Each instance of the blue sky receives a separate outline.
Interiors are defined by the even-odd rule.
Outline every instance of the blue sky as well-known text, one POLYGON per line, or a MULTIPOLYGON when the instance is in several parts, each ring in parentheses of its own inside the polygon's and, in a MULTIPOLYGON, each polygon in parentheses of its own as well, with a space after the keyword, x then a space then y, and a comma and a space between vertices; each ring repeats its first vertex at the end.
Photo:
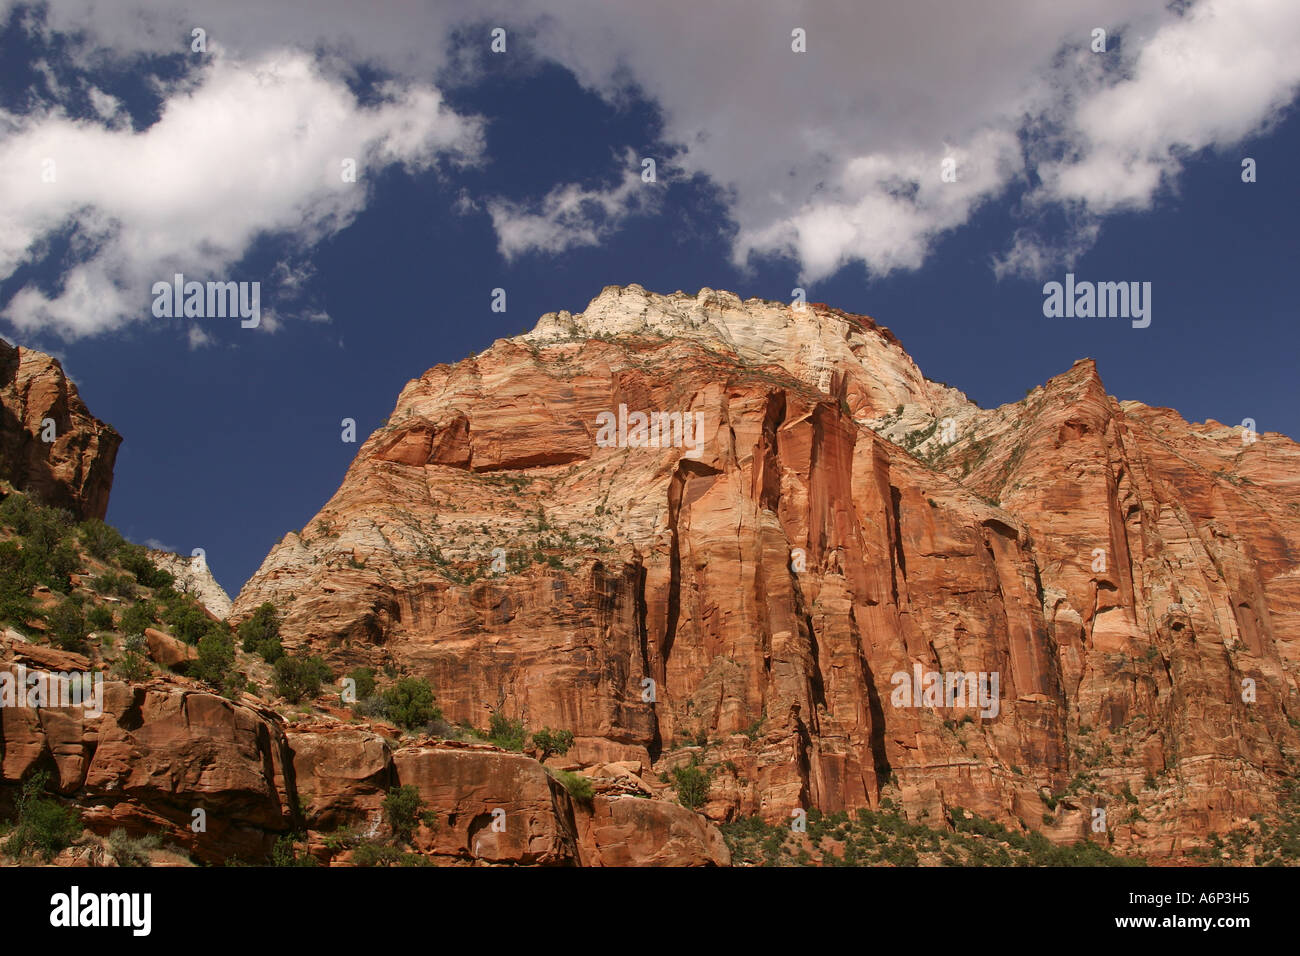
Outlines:
POLYGON ((1090 17, 1055 19, 1008 1, 983 35, 969 23, 897 19, 886 34, 856 14, 839 23, 782 12, 732 33, 723 22, 649 24, 629 5, 542 4, 520 23, 450 4, 425 18, 426 44, 409 46, 416 25, 397 3, 363 22, 325 3, 320 17, 211 25, 209 52, 192 52, 185 4, 151 4, 125 26, 96 4, 0 5, 0 228, 0 336, 61 356, 92 411, 124 434, 108 518, 134 540, 205 550, 215 575, 233 595, 283 533, 303 527, 336 488, 358 446, 340 441, 340 419, 354 417, 361 439, 384 421, 406 380, 529 328, 544 311, 579 310, 607 284, 636 282, 656 292, 723 287, 744 296, 789 300, 792 290, 889 325, 928 376, 959 388, 984 407, 1016 400, 1081 357, 1094 357, 1111 395, 1175 408, 1189 420, 1256 421, 1258 429, 1300 435, 1295 386, 1299 123, 1285 50, 1296 50, 1300 20, 1281 3, 1250 0, 1256 27, 1245 31, 1211 17, 1213 3, 1181 7, 1114 0, 1090 17), (149 285, 180 268, 193 277, 262 281, 266 323, 244 330, 235 319, 154 319, 149 285), (1044 318, 1042 284, 1070 270, 1082 279, 1152 283, 1152 321, 1044 318), (1005 45, 1020 58, 975 74, 932 75, 973 44, 1005 45), (1171 74, 1180 45, 1225 52, 1207 87, 1171 74), (297 171, 332 168, 345 141, 363 156, 361 181, 347 188, 297 171), (833 42, 897 57, 887 76, 818 51, 833 42), (1089 50, 1089 23, 1106 16, 1111 61, 1089 50), (249 93, 248 76, 278 76, 284 99, 249 93), (943 194, 937 160, 955 154, 961 182, 943 194), (170 134, 164 116, 212 118, 213 142, 178 120, 170 134), (491 55, 486 37, 493 23, 508 23, 508 53, 491 55), (41 185, 32 172, 47 153, 58 159, 59 181, 41 185), (789 50, 789 23, 809 22, 807 55, 789 50), (639 157, 656 157, 660 181, 641 184, 639 157), (663 65, 660 45, 681 42, 680 60, 663 65), (1255 158, 1259 181, 1242 183, 1241 161, 1255 158), (489 308, 496 287, 507 291, 506 313, 489 308), (682 33, 701 32, 701 59, 682 33), (738 49, 719 54, 719 29, 738 49), (329 126, 317 140, 300 127, 329 126))

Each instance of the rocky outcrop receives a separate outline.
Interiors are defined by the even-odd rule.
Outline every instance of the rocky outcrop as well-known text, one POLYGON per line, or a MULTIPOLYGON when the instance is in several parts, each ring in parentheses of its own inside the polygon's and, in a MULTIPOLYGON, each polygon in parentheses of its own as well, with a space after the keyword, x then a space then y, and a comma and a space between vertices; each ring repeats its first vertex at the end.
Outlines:
POLYGON ((198 658, 197 648, 154 628, 145 628, 143 633, 149 658, 162 666, 179 673, 184 673, 198 658))
POLYGON ((199 555, 188 557, 165 551, 151 549, 147 552, 150 560, 156 567, 172 574, 175 579, 175 587, 185 593, 192 594, 210 613, 222 620, 229 614, 232 603, 230 598, 213 576, 204 557, 199 555))
MULTIPOLYGON (((76 802, 84 825, 103 836, 120 827, 133 835, 157 835, 210 863, 234 858, 253 863, 265 858, 277 836, 292 827, 297 803, 287 768, 292 760, 280 718, 250 698, 235 703, 213 694, 159 680, 132 685, 98 673, 101 685, 88 706, 51 706, 68 703, 72 698, 16 701, 0 706, 0 783, 15 784, 41 768, 51 771, 50 789, 76 802)), ((91 674, 87 658, 9 639, 0 668, 13 682, 28 681, 33 687, 55 675, 91 674)), ((14 788, 3 788, 3 797, 12 799, 14 788)))
MULTIPOLYGON (((249 698, 234 702, 162 679, 139 685, 105 679, 95 698, 5 699, 0 709, 0 784, 17 784, 39 769, 50 771, 49 790, 76 806, 82 824, 102 838, 118 828, 133 836, 156 836, 164 846, 208 863, 263 863, 276 841, 301 833, 312 853, 323 863, 349 863, 349 848, 333 838, 345 832, 354 840, 392 840, 382 801, 393 788, 408 784, 417 790, 427 818, 412 836, 412 850, 440 863, 466 865, 728 865, 731 860, 718 830, 697 814, 665 801, 612 793, 577 800, 533 758, 487 746, 423 740, 396 750, 374 730, 325 719, 293 727, 249 698)), ((94 671, 87 658, 32 644, 8 635, 0 677, 26 689, 94 671)), ((87 840, 59 857, 59 865, 105 865, 104 853, 87 840)), ((0 803, 11 804, 17 787, 0 787, 0 803)))
MULTIPOLYGON (((1240 432, 1109 397, 1086 362, 1011 406, 983 411, 952 389, 925 379, 891 333, 867 319, 811 303, 802 309, 712 291, 659 297, 632 286, 606 289, 581 315, 547 314, 535 329, 454 366, 437 366, 403 388, 390 420, 363 445, 338 491, 304 530, 286 535, 236 599, 233 620, 269 599, 284 613, 284 644, 324 653, 336 666, 389 666, 430 679, 449 720, 481 724, 493 703, 530 725, 572 729, 576 766, 636 762, 664 775, 693 757, 710 774, 706 812, 716 820, 751 814, 787 821, 793 812, 901 805, 911 817, 938 825, 958 806, 1065 841, 1106 838, 1117 850, 1173 855, 1276 804, 1276 792, 1300 745, 1296 675, 1300 507, 1296 444, 1275 434, 1244 443, 1240 432), (901 701, 899 690, 930 673, 970 676, 944 698, 901 701), (689 435, 663 419, 664 442, 638 442, 634 412, 699 416, 689 435)), ((583 829, 616 834, 635 828, 632 796, 595 809, 585 824, 547 808, 552 781, 519 778, 528 825, 511 835, 508 853, 559 861, 583 829)), ((435 785, 423 762, 470 775, 475 756, 404 755, 396 770, 435 785)), ((439 836, 472 854, 479 827, 439 836)))
POLYGON ((618 866, 726 866, 731 864, 731 857, 720 832, 697 813, 672 803, 626 795, 610 796, 597 794, 589 803, 577 803, 578 847, 583 865, 618 866))
POLYGON ((294 773, 313 852, 325 862, 348 862, 348 850, 330 849, 327 834, 344 829, 366 839, 389 835, 382 799, 395 786, 414 786, 430 818, 421 821, 412 838, 413 850, 437 861, 451 864, 601 866, 646 865, 699 866, 729 865, 731 859, 719 831, 698 814, 645 793, 633 797, 602 781, 590 799, 576 798, 536 760, 487 745, 425 740, 392 750, 385 739, 369 730, 323 721, 289 731, 294 773))
POLYGON ((103 518, 107 510, 115 460, 121 437, 113 428, 92 416, 79 396, 76 386, 66 378, 59 361, 41 352, 14 346, 0 339, 0 478, 50 504, 70 510, 79 518, 103 518))

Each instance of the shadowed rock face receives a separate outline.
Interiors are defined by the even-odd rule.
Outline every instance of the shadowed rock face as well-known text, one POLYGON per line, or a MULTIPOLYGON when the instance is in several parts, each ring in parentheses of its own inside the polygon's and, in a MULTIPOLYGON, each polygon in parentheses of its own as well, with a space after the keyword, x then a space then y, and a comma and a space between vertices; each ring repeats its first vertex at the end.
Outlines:
MULTIPOLYGON (((394 752, 380 733, 323 715, 294 728, 252 696, 227 701, 176 675, 164 674, 145 683, 131 683, 105 678, 94 706, 25 706, 11 698, 0 709, 0 785, 0 808, 12 815, 18 783, 39 769, 50 772, 49 790, 76 806, 82 824, 102 838, 118 828, 134 836, 152 835, 206 863, 263 862, 277 840, 297 832, 321 863, 349 863, 348 852, 329 840, 344 828, 361 839, 391 836, 382 801, 392 787, 413 785, 433 819, 414 834, 413 850, 440 864, 717 866, 731 863, 720 832, 700 815, 669 802, 626 795, 615 779, 597 779, 590 799, 575 799, 533 758, 487 746, 419 740, 394 752)), ((0 636, 0 674, 15 687, 90 670, 86 657, 33 644, 9 631, 0 636)), ((83 865, 85 855, 102 864, 104 852, 88 847, 59 856, 57 863, 83 865)), ((152 639, 174 640, 151 630, 152 639)))
MULTIPOLYGON (((283 612, 285 646, 308 645, 338 666, 390 664, 430 679, 449 720, 483 724, 492 704, 528 724, 573 730, 572 766, 630 759, 664 772, 695 754, 714 770, 706 812, 717 821, 745 813, 785 821, 795 809, 877 807, 886 798, 930 824, 957 805, 1067 841, 1090 837, 1097 808, 1118 851, 1176 853, 1271 807, 1300 741, 1296 672, 1300 635, 1300 447, 1279 434, 1246 441, 1238 430, 1107 397, 1091 361, 1080 363, 1018 403, 983 411, 954 389, 926 380, 887 329, 817 304, 802 309, 710 291, 659 297, 634 286, 607 288, 581 315, 547 314, 534 330, 453 366, 437 366, 406 386, 389 421, 362 446, 338 491, 303 532, 285 535, 235 601, 232 621, 269 599, 283 612), (618 410, 700 414, 699 448, 605 446, 598 423, 618 410), (898 684, 916 671, 997 676, 996 701, 899 707, 898 684)), ((543 861, 562 858, 570 829, 616 833, 635 824, 622 805, 545 827, 521 852, 543 861)), ((403 776, 435 758, 399 754, 403 776)))
POLYGON ((52 505, 68 509, 79 518, 103 518, 107 510, 115 459, 122 438, 112 427, 94 418, 80 399, 75 385, 66 378, 59 361, 43 353, 13 346, 0 339, 0 478, 52 505), (53 441, 43 441, 48 419, 53 421, 53 441))

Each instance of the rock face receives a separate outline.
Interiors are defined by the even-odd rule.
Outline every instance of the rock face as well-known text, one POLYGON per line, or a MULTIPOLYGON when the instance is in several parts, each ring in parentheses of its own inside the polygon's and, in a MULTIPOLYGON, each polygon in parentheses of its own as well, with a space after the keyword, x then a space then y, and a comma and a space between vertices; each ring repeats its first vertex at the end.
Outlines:
MULTIPOLYGON (((49 790, 76 805, 82 824, 102 837, 120 828, 133 836, 152 835, 206 863, 262 863, 278 839, 300 832, 321 863, 349 862, 330 837, 345 831, 362 840, 391 837, 383 807, 384 796, 395 786, 413 785, 433 819, 413 833, 412 850, 440 864, 609 866, 614 865, 726 866, 731 859, 719 831, 697 814, 666 801, 623 795, 611 786, 585 800, 575 799, 534 759, 488 746, 419 740, 395 752, 379 733, 324 717, 294 728, 247 696, 236 703, 166 678, 133 685, 103 676, 102 688, 86 707, 61 699, 4 698, 0 711, 0 784, 17 784, 38 769, 50 771, 49 790)), ((29 643, 11 632, 0 639, 0 680, 25 689, 91 671, 88 658, 29 643)), ((58 865, 104 865, 90 843, 61 855, 58 865)), ((12 814, 16 786, 0 787, 0 804, 12 814)))
MULTIPOLYGON (((15 784, 39 768, 51 769, 50 789, 78 803, 84 825, 104 835, 119 827, 134 835, 155 834, 188 850, 201 860, 218 863, 234 856, 248 863, 265 858, 278 834, 290 828, 296 803, 291 776, 285 773, 292 760, 280 718, 252 702, 236 703, 206 692, 158 680, 143 684, 127 684, 101 674, 102 686, 93 706, 21 706, 10 700, 0 708, 0 783, 15 784), (204 830, 194 830, 195 810, 203 811, 204 830)), ((83 657, 23 643, 8 636, 0 669, 19 682, 52 674, 85 674, 90 662, 83 657)), ((14 790, 6 787, 4 797, 12 799, 14 790)))
MULTIPOLYGON (((1174 412, 1110 398, 1087 360, 1015 404, 983 411, 954 389, 926 380, 886 328, 821 305, 793 307, 712 291, 659 297, 635 286, 606 288, 581 315, 547 314, 534 329, 453 366, 437 366, 403 388, 389 422, 364 443, 338 491, 303 532, 285 535, 235 601, 233 620, 269 599, 281 609, 286 647, 309 646, 339 667, 390 665, 430 679, 449 720, 483 724, 491 704, 530 726, 572 729, 576 766, 632 761, 663 773, 694 758, 711 771, 706 811, 715 821, 751 814, 787 821, 794 810, 878 807, 887 797, 916 819, 938 824, 956 805, 1063 840, 1106 839, 1119 851, 1175 855, 1275 804, 1277 788, 1296 760, 1300 720, 1300 447, 1283 436, 1186 423, 1174 412), (691 432, 659 419, 662 442, 640 441, 636 413, 690 414, 691 432), (921 693, 932 671, 948 696, 921 693)), ((560 859, 583 826, 622 860, 645 800, 606 800, 581 821, 554 810, 554 782, 519 778, 534 822, 509 852, 544 861, 560 859)), ((395 773, 432 789, 443 772, 490 787, 474 757, 422 751, 395 755, 395 773)), ((453 839, 471 845, 480 832, 472 822, 453 839)))
POLYGON ((66 378, 59 361, 43 353, 11 345, 0 339, 0 478, 43 499, 46 503, 67 509, 80 518, 103 518, 107 509, 115 459, 122 438, 112 427, 94 418, 81 400, 75 385, 66 378))
POLYGON ((172 574, 175 579, 177 589, 194 595, 205 608, 217 617, 223 619, 229 614, 232 603, 230 598, 213 576, 203 557, 197 556, 187 557, 169 552, 150 549, 148 553, 149 560, 157 567, 172 574))

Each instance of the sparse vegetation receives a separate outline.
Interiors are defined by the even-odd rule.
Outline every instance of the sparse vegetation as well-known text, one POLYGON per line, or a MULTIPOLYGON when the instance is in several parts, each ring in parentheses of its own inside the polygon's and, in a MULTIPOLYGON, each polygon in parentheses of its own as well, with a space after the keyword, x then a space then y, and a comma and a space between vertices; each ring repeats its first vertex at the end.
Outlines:
POLYGON ((518 752, 524 749, 526 737, 523 721, 508 718, 498 709, 492 711, 489 721, 488 740, 493 744, 504 749, 518 752))
POLYGON ((538 753, 538 760, 544 762, 549 756, 566 754, 572 745, 574 737, 573 732, 565 730, 554 731, 549 728, 544 728, 532 735, 532 746, 538 753))
POLYGON ((698 756, 693 754, 689 763, 672 769, 673 784, 679 804, 690 809, 697 809, 706 803, 711 786, 712 770, 701 765, 698 756))
POLYGON ((271 602, 263 602, 251 616, 239 625, 238 632, 241 642, 242 650, 247 653, 256 653, 269 663, 274 665, 284 654, 280 638, 280 624, 277 610, 271 602))
POLYGON ((562 770, 548 770, 552 775, 560 782, 574 799, 585 802, 590 801, 594 796, 594 786, 591 780, 584 775, 562 770))
POLYGON ((23 783, 17 802, 14 827, 4 844, 4 851, 7 855, 19 858, 34 855, 48 862, 60 851, 70 845, 83 831, 76 812, 43 795, 48 779, 47 771, 36 771, 23 783))
POLYGON ((318 656, 298 657, 286 655, 276 662, 273 673, 275 692, 291 703, 299 703, 305 698, 313 698, 320 693, 322 683, 332 680, 333 675, 327 664, 318 656))
POLYGON ((886 865, 903 866, 936 865, 951 866, 1141 866, 1144 861, 1116 856, 1097 843, 1083 842, 1064 847, 1054 845, 1039 833, 1022 833, 955 807, 952 812, 952 831, 910 822, 897 812, 883 808, 879 811, 860 809, 852 818, 848 813, 824 814, 816 810, 807 811, 806 833, 795 833, 788 824, 769 824, 754 816, 722 825, 722 832, 737 865, 794 866, 800 865, 861 866, 886 865))
POLYGON ((387 822, 399 842, 409 842, 414 831, 419 822, 423 803, 416 787, 408 784, 390 790, 383 800, 383 811, 387 822))
POLYGON ((108 839, 109 852, 120 867, 137 867, 149 865, 150 853, 160 847, 160 841, 157 835, 152 834, 132 839, 124 829, 118 828, 111 832, 108 839))
POLYGON ((113 667, 113 673, 119 678, 130 681, 143 681, 150 675, 152 668, 145 652, 146 643, 143 635, 139 634, 128 635, 124 642, 122 655, 113 667))

